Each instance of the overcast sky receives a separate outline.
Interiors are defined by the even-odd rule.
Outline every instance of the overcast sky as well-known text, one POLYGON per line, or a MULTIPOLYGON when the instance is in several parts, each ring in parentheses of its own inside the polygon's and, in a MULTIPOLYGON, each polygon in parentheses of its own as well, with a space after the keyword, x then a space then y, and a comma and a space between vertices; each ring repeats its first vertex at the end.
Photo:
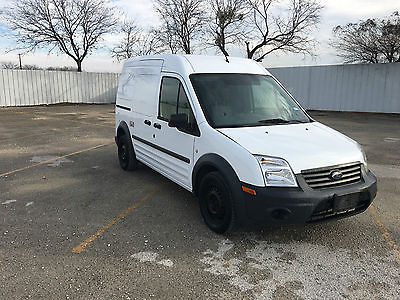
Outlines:
MULTIPOLYGON (((321 22, 318 29, 314 32, 313 36, 320 44, 316 51, 316 57, 313 58, 301 55, 295 55, 280 53, 270 55, 263 63, 266 67, 281 66, 308 65, 331 64, 338 64, 342 61, 335 56, 335 50, 331 48, 328 44, 333 27, 369 18, 384 17, 392 13, 393 11, 400 10, 400 0, 320 0, 324 7, 321 17, 321 22)), ((159 22, 157 17, 153 11, 152 0, 112 0, 113 3, 130 17, 134 18, 136 22, 144 27, 149 27, 159 22)), ((105 46, 94 53, 84 61, 83 68, 85 71, 108 72, 120 72, 122 64, 113 61, 105 46)), ((22 56, 23 64, 35 64, 41 66, 74 66, 74 62, 69 58, 64 55, 49 54, 45 51, 36 51, 35 53, 22 56)), ((6 37, 7 31, 6 25, 0 23, 0 62, 9 61, 17 62, 17 52, 6 53, 6 50, 12 47, 12 42, 6 37)), ((114 35, 112 36, 107 36, 105 44, 111 44, 118 38, 114 35)), ((0 0, 0 9, 6 6, 9 0, 0 0)), ((241 51, 236 50, 230 55, 237 56, 243 55, 241 51)), ((212 50, 207 54, 218 54, 212 50)))

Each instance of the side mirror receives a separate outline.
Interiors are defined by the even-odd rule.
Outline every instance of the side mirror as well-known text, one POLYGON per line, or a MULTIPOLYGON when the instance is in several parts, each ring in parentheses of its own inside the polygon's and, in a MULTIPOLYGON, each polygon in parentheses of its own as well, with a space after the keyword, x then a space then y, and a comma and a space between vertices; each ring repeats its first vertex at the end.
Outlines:
POLYGON ((168 125, 170 127, 175 127, 178 129, 183 129, 187 127, 188 123, 188 118, 187 114, 181 113, 183 114, 172 114, 170 117, 170 119, 168 125))

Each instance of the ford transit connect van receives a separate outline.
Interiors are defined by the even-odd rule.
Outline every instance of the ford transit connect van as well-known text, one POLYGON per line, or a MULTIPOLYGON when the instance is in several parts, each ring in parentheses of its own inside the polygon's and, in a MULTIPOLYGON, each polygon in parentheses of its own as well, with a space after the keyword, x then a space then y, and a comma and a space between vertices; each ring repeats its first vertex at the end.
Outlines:
POLYGON ((347 217, 364 211, 371 203, 377 192, 376 178, 368 169, 365 154, 358 143, 338 132, 312 119, 307 113, 274 77, 258 63, 248 59, 181 55, 158 55, 128 59, 124 64, 118 88, 116 104, 116 128, 115 135, 121 169, 134 170, 140 161, 196 195, 199 200, 200 210, 205 222, 211 230, 220 233, 232 230, 238 225, 273 223, 305 223, 347 217))

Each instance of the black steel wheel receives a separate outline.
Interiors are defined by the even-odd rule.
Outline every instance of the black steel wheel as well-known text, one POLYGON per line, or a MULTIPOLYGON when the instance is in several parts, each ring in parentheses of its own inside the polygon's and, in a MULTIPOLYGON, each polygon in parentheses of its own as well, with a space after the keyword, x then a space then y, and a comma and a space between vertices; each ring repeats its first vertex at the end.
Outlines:
POLYGON ((204 176, 200 184, 199 192, 200 210, 205 222, 210 229, 217 233, 221 234, 230 231, 234 228, 235 216, 234 206, 232 204, 233 201, 229 187, 223 177, 217 172, 210 172, 204 176))
POLYGON ((123 135, 118 138, 118 155, 120 166, 123 170, 129 171, 133 170, 137 168, 138 162, 136 158, 131 140, 125 135, 123 135))

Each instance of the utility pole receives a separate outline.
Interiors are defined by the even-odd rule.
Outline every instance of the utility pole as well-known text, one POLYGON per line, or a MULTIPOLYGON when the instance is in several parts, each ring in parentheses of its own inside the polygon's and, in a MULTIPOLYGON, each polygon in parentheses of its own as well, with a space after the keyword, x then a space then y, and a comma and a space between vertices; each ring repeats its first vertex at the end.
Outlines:
POLYGON ((21 54, 18 54, 19 58, 19 67, 22 71, 22 63, 21 58, 21 54))

